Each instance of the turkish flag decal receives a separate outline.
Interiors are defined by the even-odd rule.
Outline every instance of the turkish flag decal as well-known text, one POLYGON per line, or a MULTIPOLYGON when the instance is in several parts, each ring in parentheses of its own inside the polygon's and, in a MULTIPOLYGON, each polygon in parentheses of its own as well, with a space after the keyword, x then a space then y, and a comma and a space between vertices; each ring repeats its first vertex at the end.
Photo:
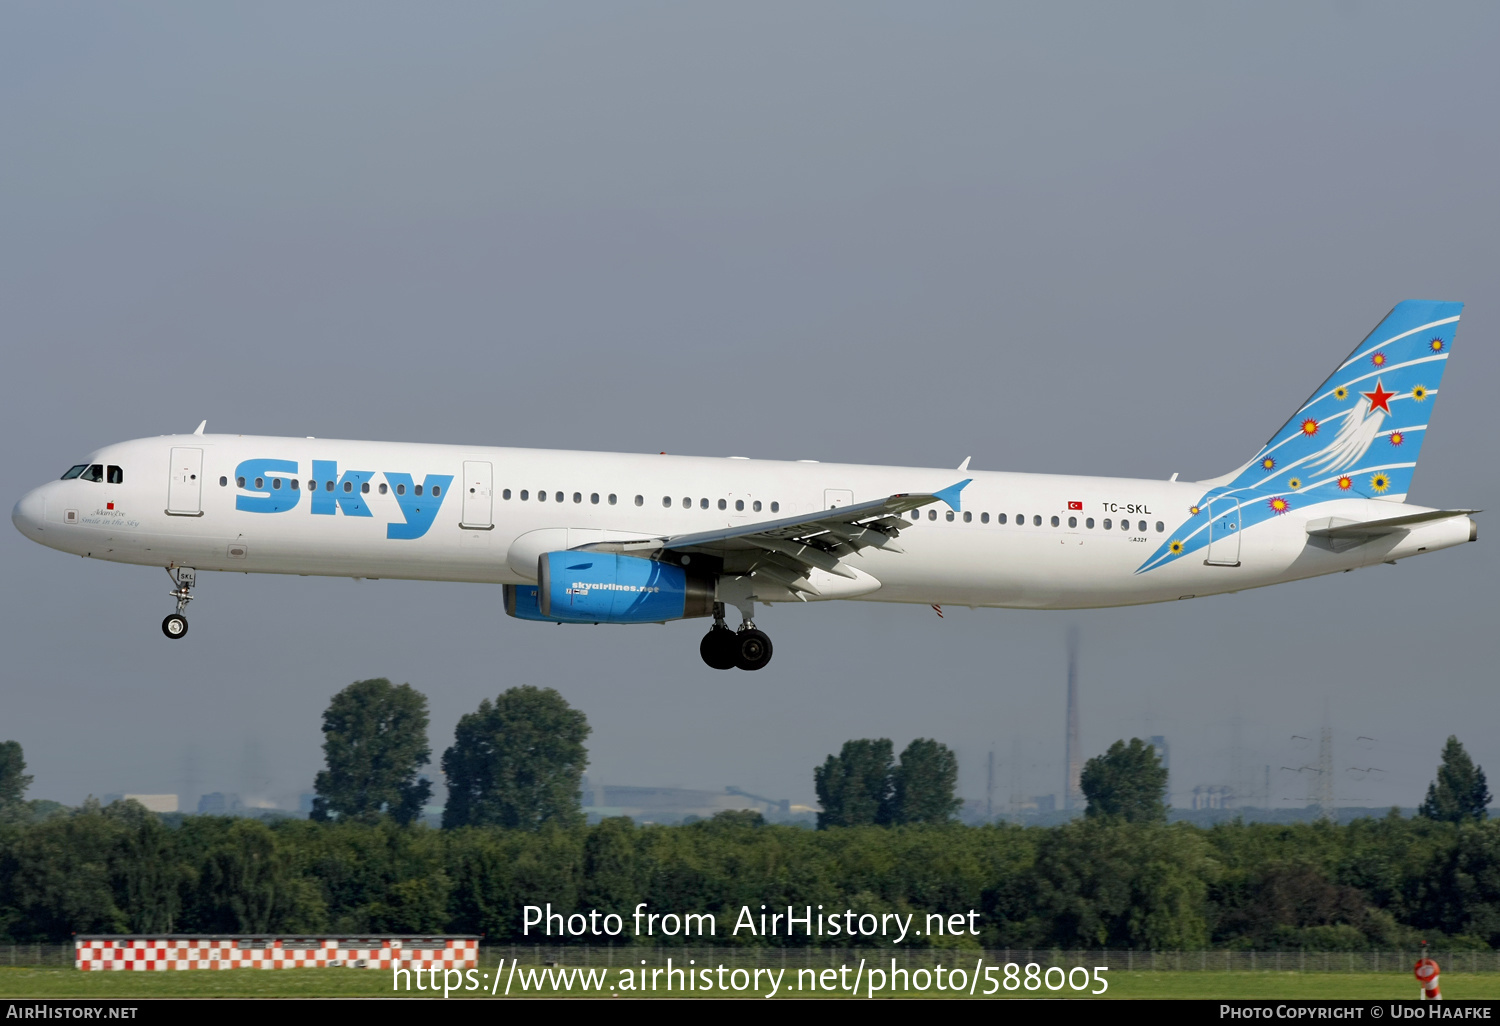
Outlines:
POLYGON ((1066 507, 1070 510, 1076 510, 1081 511, 1083 508, 1083 503, 1080 501, 1069 501, 1066 507))

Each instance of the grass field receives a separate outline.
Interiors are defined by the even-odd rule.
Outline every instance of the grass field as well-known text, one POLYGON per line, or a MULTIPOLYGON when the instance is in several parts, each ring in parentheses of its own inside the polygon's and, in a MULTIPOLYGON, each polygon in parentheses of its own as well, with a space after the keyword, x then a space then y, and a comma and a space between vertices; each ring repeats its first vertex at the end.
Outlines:
MULTIPOLYGON (((0 998, 90 998, 113 999, 191 997, 259 998, 346 997, 391 997, 391 973, 376 970, 340 969, 133 972, 82 972, 68 968, 0 968, 0 998)), ((1000 992, 1006 996, 1088 998, 1093 1000, 1144 998, 1244 999, 1414 999, 1418 989, 1409 974, 1385 973, 1253 972, 1188 971, 1179 973, 1110 971, 1108 994, 1097 998, 1067 990, 1056 992, 1000 992)), ((1448 999, 1500 999, 1500 973, 1443 973, 1443 996, 1448 999)), ((797 991, 794 971, 787 971, 779 996, 849 997, 848 993, 797 991)), ((876 993, 876 997, 961 996, 932 990, 876 993)), ((515 983, 510 997, 570 996, 551 988, 522 994, 515 983)), ((687 996, 754 996, 750 992, 694 991, 687 996)), ((449 999, 489 997, 488 992, 454 992, 449 999)), ((609 996, 609 989, 581 994, 575 986, 571 996, 609 996)), ((660 989, 655 994, 620 991, 617 996, 668 996, 660 989)), ((432 991, 398 994, 431 1001, 432 991)), ((610 970, 609 980, 614 984, 621 970, 610 970)))

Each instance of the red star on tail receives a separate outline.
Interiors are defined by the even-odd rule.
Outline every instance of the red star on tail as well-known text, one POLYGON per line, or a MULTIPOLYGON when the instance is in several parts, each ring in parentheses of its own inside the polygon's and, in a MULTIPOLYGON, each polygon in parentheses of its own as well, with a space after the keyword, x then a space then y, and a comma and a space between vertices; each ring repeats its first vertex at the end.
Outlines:
POLYGON ((1376 389, 1372 392, 1364 392, 1360 393, 1370 402, 1370 411, 1381 410, 1387 414, 1391 414, 1388 400, 1395 397, 1396 393, 1384 391, 1381 381, 1377 379, 1376 389))

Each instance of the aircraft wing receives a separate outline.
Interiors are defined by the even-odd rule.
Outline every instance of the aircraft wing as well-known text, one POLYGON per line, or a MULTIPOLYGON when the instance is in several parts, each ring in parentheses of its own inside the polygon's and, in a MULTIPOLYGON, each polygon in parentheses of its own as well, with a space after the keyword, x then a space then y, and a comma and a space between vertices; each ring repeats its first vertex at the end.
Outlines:
POLYGON ((621 551, 657 550, 688 554, 702 553, 723 559, 725 574, 761 574, 794 592, 818 593, 807 578, 814 569, 852 580, 858 576, 840 561, 870 546, 894 553, 903 552, 896 540, 901 529, 909 524, 902 514, 939 501, 959 509, 961 489, 969 483, 970 478, 944 489, 930 493, 898 493, 884 498, 767 521, 752 522, 708 531, 633 542, 608 542, 582 546, 586 549, 612 548, 621 551))
POLYGON ((1403 531, 1423 523, 1470 515, 1481 511, 1466 509, 1452 510, 1436 510, 1373 521, 1353 522, 1332 518, 1309 521, 1306 530, 1309 537, 1344 540, 1366 539, 1403 531))

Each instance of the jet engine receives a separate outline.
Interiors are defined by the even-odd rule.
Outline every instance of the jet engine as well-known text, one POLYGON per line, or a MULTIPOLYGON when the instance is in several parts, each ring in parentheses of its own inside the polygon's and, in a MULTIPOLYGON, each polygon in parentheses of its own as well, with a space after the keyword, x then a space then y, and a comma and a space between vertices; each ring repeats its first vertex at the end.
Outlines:
POLYGON ((712 615, 715 601, 715 586, 712 576, 690 574, 686 568, 661 561, 618 554, 577 551, 548 552, 538 558, 538 585, 505 586, 506 613, 517 618, 565 623, 646 623, 712 615))

